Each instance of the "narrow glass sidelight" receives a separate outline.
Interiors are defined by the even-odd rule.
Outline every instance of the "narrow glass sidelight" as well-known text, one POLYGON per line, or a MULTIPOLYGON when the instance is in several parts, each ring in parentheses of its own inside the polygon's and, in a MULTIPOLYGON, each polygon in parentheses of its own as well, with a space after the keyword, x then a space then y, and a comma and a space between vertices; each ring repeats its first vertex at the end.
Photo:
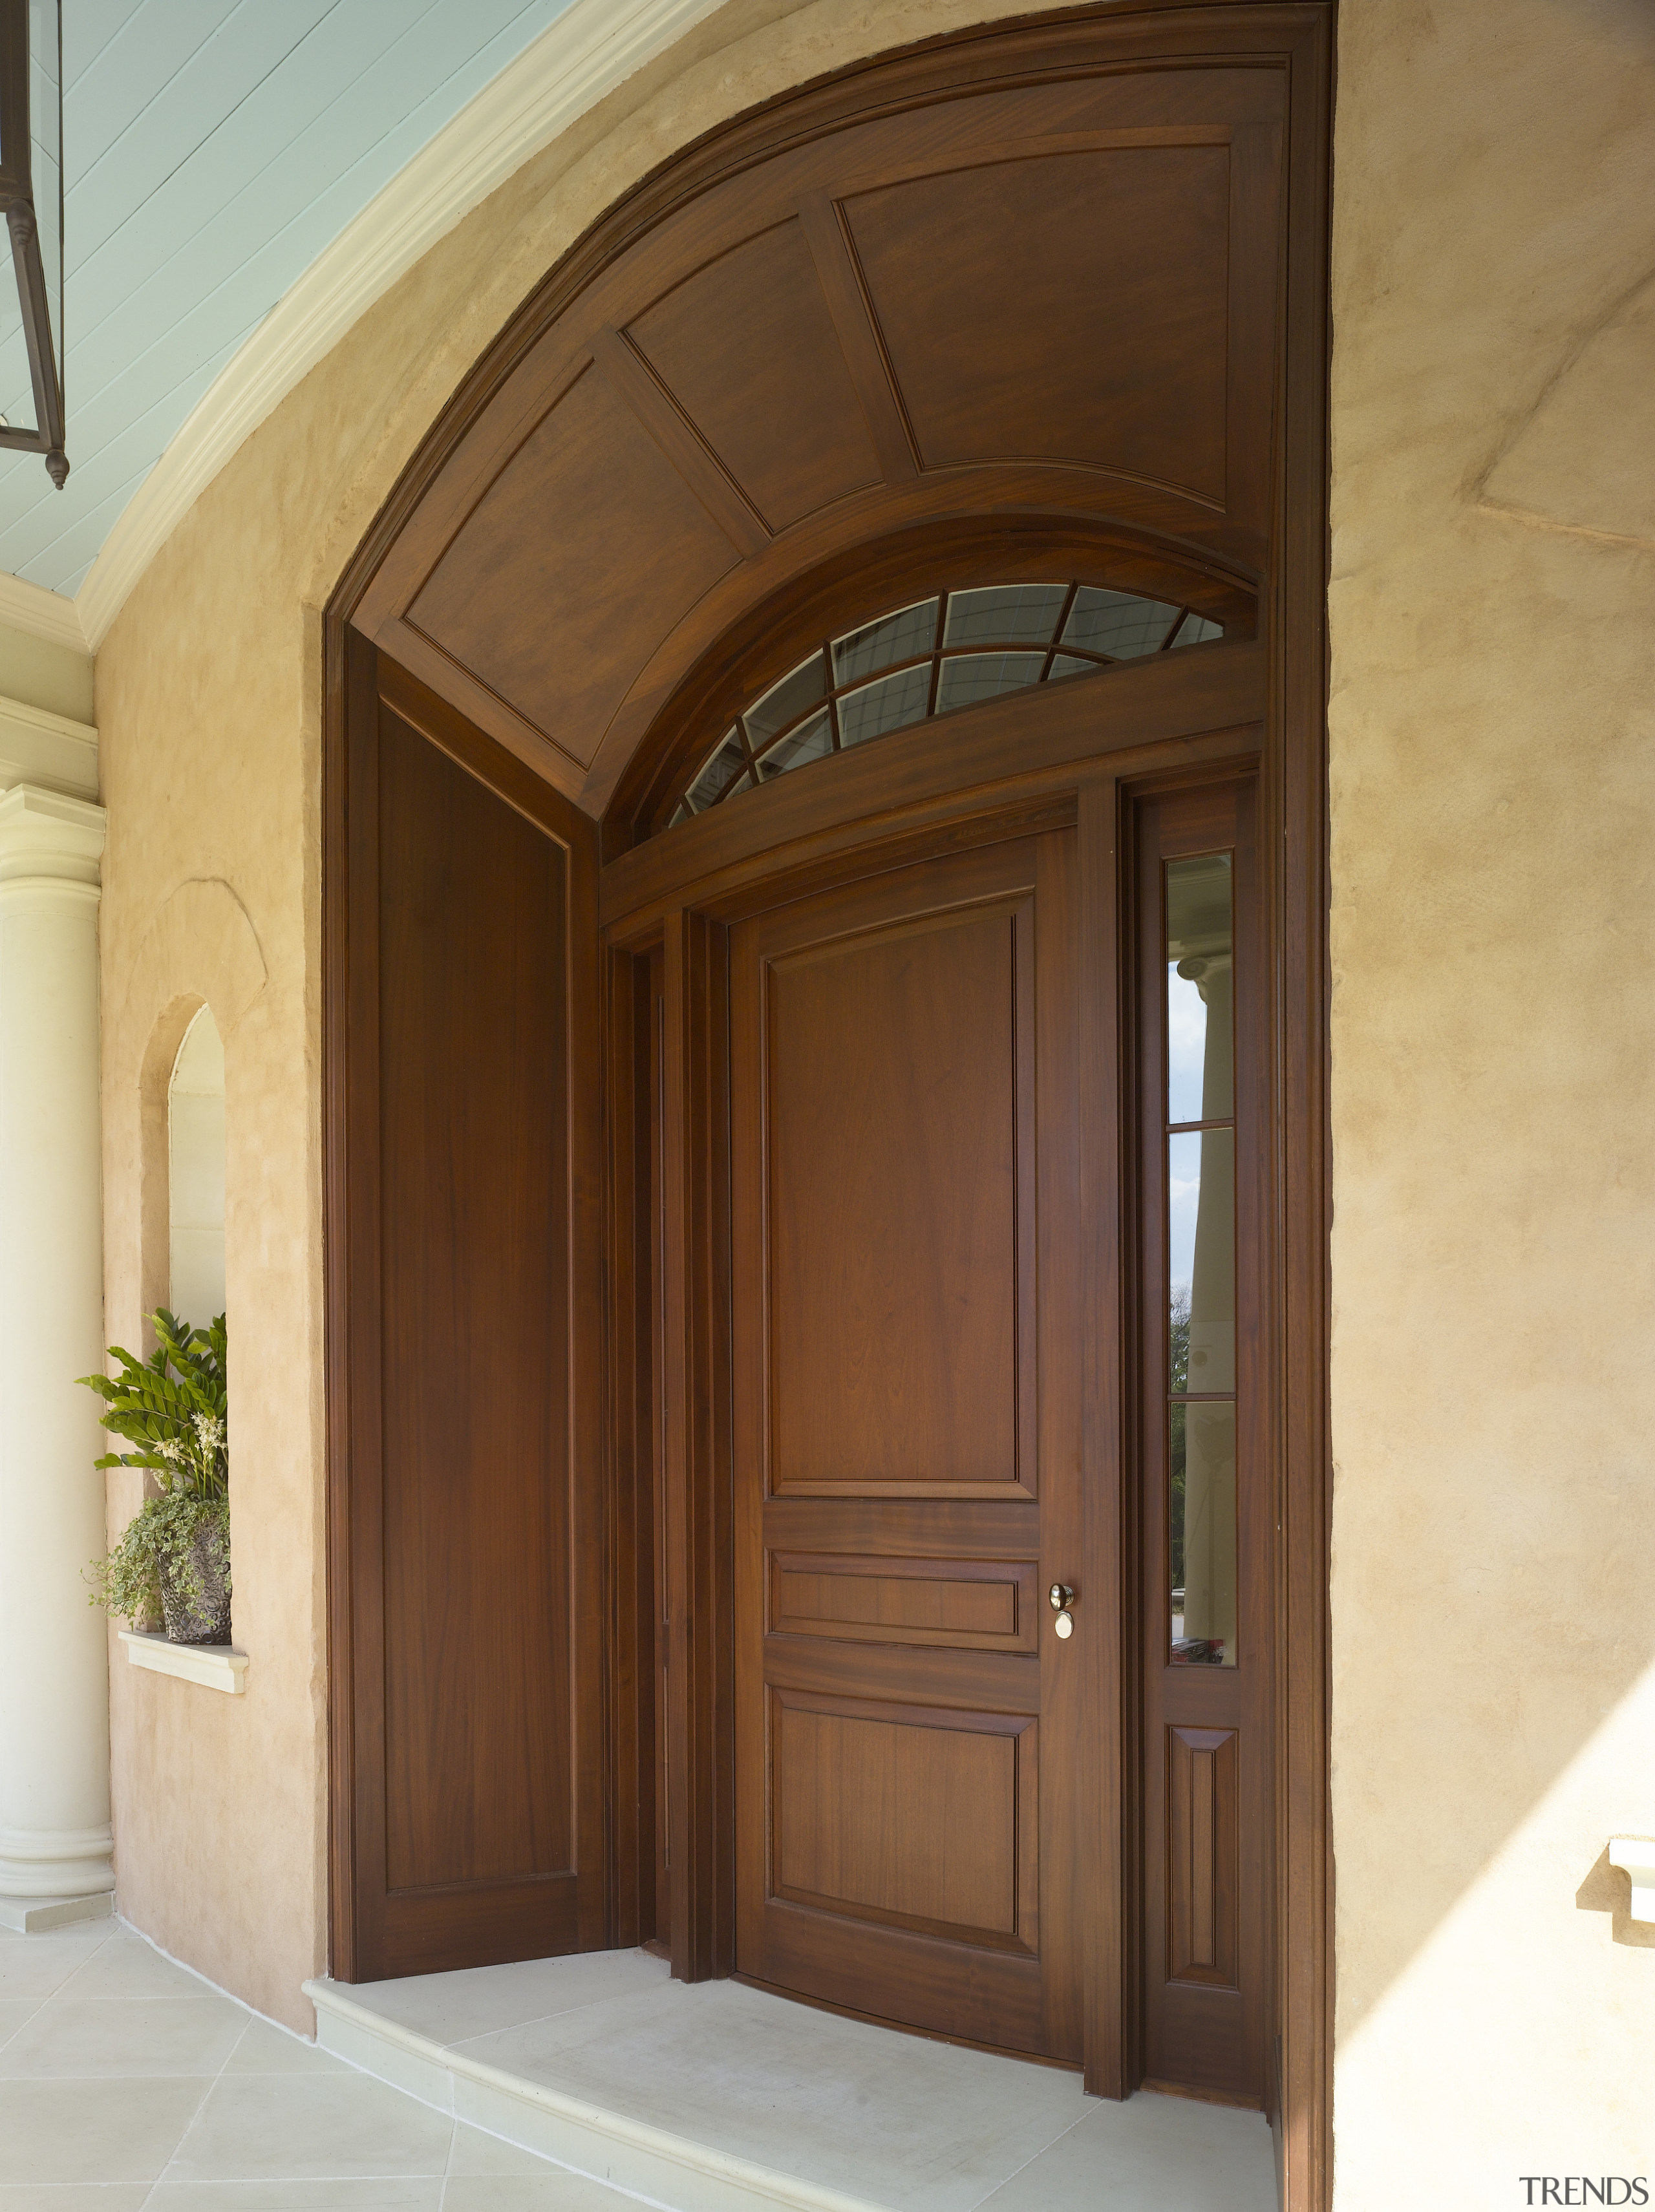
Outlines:
POLYGON ((1228 853, 1171 860, 1165 866, 1165 1051, 1164 1088, 1167 1250, 1169 1657, 1173 1664, 1233 1667, 1238 1662, 1236 1439, 1236 1148, 1234 1103, 1232 864, 1228 853))

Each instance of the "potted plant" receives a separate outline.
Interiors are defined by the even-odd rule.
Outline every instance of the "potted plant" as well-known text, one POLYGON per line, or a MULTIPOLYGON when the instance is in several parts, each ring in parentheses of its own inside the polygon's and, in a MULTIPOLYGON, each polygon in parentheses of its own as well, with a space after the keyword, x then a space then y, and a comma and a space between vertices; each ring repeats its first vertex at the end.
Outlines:
POLYGON ((227 1329, 222 1314, 206 1329, 192 1328, 163 1308, 151 1316, 158 1348, 146 1363, 119 1346, 109 1348, 121 1372, 77 1378, 104 1401, 100 1425, 137 1448, 100 1456, 97 1467, 140 1467, 155 1477, 156 1494, 148 1497, 115 1547, 94 1568, 95 1603, 142 1628, 161 1615, 168 1640, 181 1644, 224 1644, 230 1641, 230 1571, 227 1430, 227 1329))

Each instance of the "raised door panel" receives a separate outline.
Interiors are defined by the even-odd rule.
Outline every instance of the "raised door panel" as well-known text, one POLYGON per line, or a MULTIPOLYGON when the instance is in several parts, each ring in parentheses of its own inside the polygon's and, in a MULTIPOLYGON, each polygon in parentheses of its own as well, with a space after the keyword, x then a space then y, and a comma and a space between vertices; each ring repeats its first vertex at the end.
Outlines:
POLYGON ((1105 467, 1223 502, 1231 213, 1229 149, 1222 143, 1119 149, 1051 155, 916 179, 849 199, 845 212, 901 397, 925 465, 935 467, 1015 456, 1105 467))
POLYGON ((783 528, 848 493, 879 482, 881 471, 804 234, 795 220, 767 230, 697 272, 630 325, 627 333, 774 531, 783 528))
POLYGON ((1166 1731, 1167 1970, 1169 1979, 1236 1989, 1239 1972, 1239 1894, 1237 1735, 1232 1729, 1172 1727, 1166 1731))
POLYGON ((764 1025, 770 1491, 778 1496, 827 1492, 1032 1492, 1031 1201, 1029 1133, 1031 910, 995 903, 845 937, 766 964, 764 1025))
POLYGON ((773 1689, 770 1706, 770 1790, 772 1806, 771 1894, 830 1916, 866 1919, 957 1942, 1031 1953, 1037 1948, 1038 1836, 1035 1719, 905 1705, 860 1704, 773 1689))
POLYGON ((739 560, 737 548, 600 368, 588 366, 508 459, 443 552, 407 613, 408 626, 583 769, 590 764, 611 718, 664 631, 739 560))
POLYGON ((1021 1651, 1033 1650, 1037 1626, 1034 1565, 1026 1562, 906 1559, 782 1552, 772 1558, 770 1627, 776 1633, 831 1636, 849 1640, 1021 1651))

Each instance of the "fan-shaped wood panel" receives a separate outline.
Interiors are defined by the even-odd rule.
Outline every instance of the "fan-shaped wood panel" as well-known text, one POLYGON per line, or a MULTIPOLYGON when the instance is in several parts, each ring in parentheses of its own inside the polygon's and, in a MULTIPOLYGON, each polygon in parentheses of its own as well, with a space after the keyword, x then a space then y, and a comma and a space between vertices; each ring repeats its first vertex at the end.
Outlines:
POLYGON ((928 468, 1019 457, 1113 468, 1186 490, 1221 507, 1225 495, 1229 155, 1226 144, 1122 149, 1024 159, 910 180, 849 200, 844 215, 922 463, 928 468))
POLYGON ((640 744, 666 739, 675 693, 751 612, 823 563, 951 516, 1085 516, 1134 531, 1223 583, 1255 583, 1267 547, 1281 82, 1273 70, 1214 62, 1214 31, 1200 65, 1110 70, 1106 24, 1084 21, 997 35, 998 80, 964 63, 946 96, 859 118, 848 86, 824 92, 818 131, 727 163, 670 209, 525 313, 538 331, 429 483, 360 602, 357 626, 590 812, 599 813, 640 744), (1006 84, 1013 62, 1033 81, 1006 84))
POLYGON ((880 465, 802 230, 795 220, 748 241, 697 273, 632 324, 628 334, 774 532, 802 520, 833 501, 880 481, 880 465), (774 426, 781 422, 809 434, 777 438, 774 426))
POLYGON ((640 659, 648 655, 662 621, 678 618, 739 556, 614 386, 596 368, 587 370, 524 442, 439 562, 409 611, 407 624, 544 734, 574 762, 586 767, 640 659), (527 618, 504 623, 499 615, 507 604, 527 618))

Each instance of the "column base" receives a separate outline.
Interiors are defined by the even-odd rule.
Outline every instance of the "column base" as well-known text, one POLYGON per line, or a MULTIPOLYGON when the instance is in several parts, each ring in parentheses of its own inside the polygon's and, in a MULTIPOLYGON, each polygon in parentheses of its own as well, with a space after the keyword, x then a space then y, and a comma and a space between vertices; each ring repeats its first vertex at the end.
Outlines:
POLYGON ((0 1902, 27 1903, 77 1898, 113 1890, 113 1838, 108 1823, 95 1827, 72 1831, 0 1829, 0 1902))
POLYGON ((26 1935, 113 1917, 114 1894, 108 1889, 76 1896, 49 1898, 27 1898, 0 1896, 0 1927, 26 1935))

